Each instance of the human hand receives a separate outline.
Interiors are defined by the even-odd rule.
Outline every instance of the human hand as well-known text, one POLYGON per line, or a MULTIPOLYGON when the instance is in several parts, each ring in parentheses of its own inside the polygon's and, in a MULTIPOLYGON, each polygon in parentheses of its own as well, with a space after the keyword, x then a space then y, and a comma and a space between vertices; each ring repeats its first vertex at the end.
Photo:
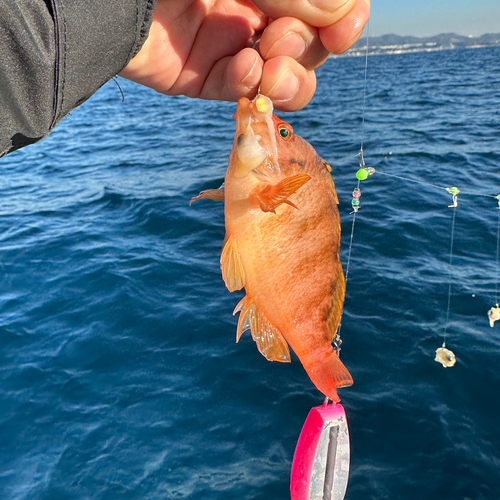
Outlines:
POLYGON ((301 109, 311 100, 316 88, 315 70, 325 62, 330 52, 337 54, 344 52, 358 40, 369 17, 370 0, 253 0, 158 0, 148 38, 139 52, 119 75, 168 95, 184 95, 197 98, 235 101, 243 96, 253 98, 258 90, 272 100, 277 109, 288 111, 301 109), (259 41, 258 51, 252 48, 259 41))

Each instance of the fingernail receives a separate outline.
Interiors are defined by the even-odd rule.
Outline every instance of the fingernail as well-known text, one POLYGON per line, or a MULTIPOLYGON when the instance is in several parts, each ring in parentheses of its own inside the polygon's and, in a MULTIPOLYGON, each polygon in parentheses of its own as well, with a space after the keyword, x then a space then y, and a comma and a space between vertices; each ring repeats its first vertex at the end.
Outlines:
POLYGON ((285 69, 267 94, 267 95, 272 101, 276 103, 285 102, 290 100, 294 98, 297 94, 299 90, 299 80, 295 74, 289 69, 285 69))

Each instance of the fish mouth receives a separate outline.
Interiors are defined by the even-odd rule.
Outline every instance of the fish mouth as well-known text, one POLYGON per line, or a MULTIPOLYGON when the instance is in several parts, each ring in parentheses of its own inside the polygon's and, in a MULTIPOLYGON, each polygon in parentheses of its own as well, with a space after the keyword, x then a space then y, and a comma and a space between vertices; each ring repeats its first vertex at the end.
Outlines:
POLYGON ((254 125, 270 119, 272 120, 273 112, 273 108, 272 101, 267 97, 259 94, 251 101, 245 97, 239 98, 237 105, 237 110, 234 116, 237 122, 237 131, 241 133, 247 128, 249 124, 254 125))
POLYGON ((269 162, 278 167, 278 157, 275 133, 273 119, 273 108, 272 101, 267 97, 259 94, 251 101, 245 97, 240 98, 237 104, 237 110, 234 116, 236 120, 236 133, 234 146, 238 156, 238 165, 236 172, 236 177, 245 177, 252 171, 269 162))

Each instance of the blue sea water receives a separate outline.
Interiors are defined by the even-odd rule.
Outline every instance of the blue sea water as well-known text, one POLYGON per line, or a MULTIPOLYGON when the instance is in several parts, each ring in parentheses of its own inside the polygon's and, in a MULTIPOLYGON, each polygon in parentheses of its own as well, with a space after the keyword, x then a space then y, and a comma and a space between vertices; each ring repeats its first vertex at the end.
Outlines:
MULTIPOLYGON (((224 229, 222 204, 202 201, 189 208, 188 201, 201 190, 222 184, 234 132, 234 104, 162 96, 120 79, 125 101, 112 81, 64 121, 46 140, 1 159, 0 198, 0 496, 1 500, 289 499, 289 472, 296 442, 309 408, 323 401, 295 357, 291 364, 269 363, 260 355, 248 334, 236 345, 233 310, 242 295, 226 291, 218 268, 224 229)), ((486 312, 496 301, 500 275, 496 259, 498 218, 497 201, 491 196, 500 193, 500 52, 499 48, 371 57, 368 62, 365 122, 362 128, 364 58, 330 59, 318 72, 318 92, 308 108, 284 117, 331 164, 339 196, 343 230, 342 259, 346 265, 352 221, 351 204, 361 139, 367 164, 378 171, 362 184, 361 209, 356 218, 342 331, 342 357, 356 384, 339 392, 349 420, 351 440, 351 470, 347 500, 497 500, 500 483, 500 325, 490 328, 486 312), (456 366, 445 369, 433 359, 446 333, 446 344, 457 356, 456 366), (455 216, 452 266, 449 265, 452 222, 451 196, 442 187, 461 188, 455 216), (451 283, 450 307, 447 321, 448 290, 451 283)))

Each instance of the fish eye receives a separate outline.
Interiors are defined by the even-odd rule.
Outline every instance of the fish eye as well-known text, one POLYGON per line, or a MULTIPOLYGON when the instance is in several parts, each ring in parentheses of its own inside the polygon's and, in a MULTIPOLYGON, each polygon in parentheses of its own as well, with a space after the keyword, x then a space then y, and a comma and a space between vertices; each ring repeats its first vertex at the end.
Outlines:
POLYGON ((292 139, 293 135, 293 131, 291 127, 289 125, 285 124, 282 124, 278 125, 278 131, 280 135, 284 140, 289 141, 292 139))

